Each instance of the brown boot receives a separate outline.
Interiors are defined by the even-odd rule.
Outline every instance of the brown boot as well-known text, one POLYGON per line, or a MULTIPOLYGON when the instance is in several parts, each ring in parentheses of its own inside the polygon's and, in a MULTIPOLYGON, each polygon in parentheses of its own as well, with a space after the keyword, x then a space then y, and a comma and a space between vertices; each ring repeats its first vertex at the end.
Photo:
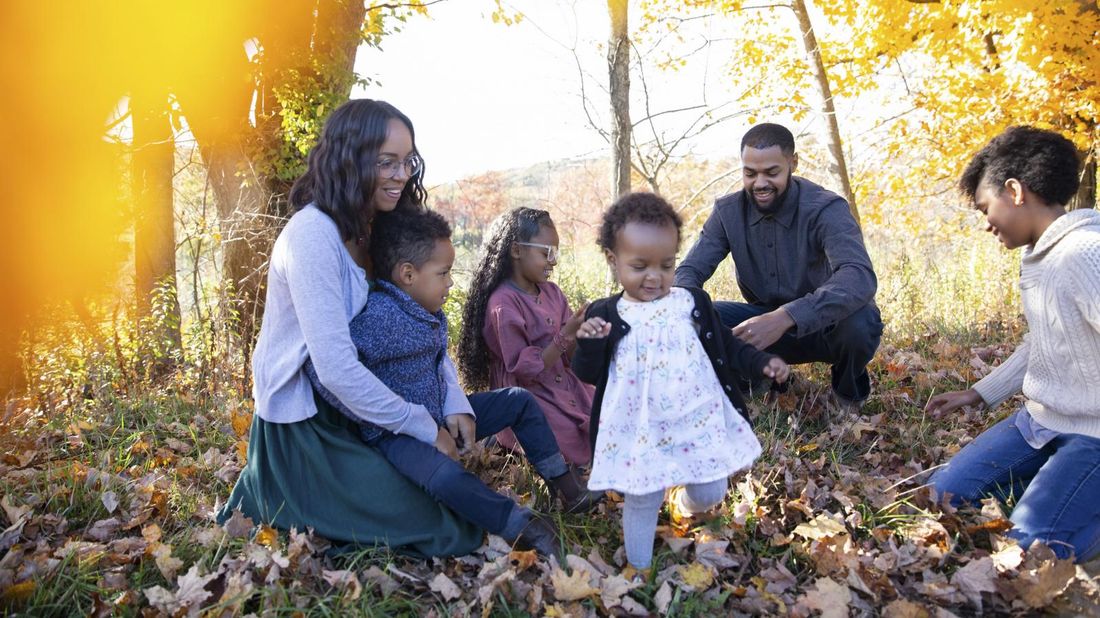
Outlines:
POLYGON ((569 466, 566 473, 548 481, 562 503, 563 512, 571 514, 587 512, 593 509, 604 500, 604 493, 589 491, 584 482, 573 467, 569 466))

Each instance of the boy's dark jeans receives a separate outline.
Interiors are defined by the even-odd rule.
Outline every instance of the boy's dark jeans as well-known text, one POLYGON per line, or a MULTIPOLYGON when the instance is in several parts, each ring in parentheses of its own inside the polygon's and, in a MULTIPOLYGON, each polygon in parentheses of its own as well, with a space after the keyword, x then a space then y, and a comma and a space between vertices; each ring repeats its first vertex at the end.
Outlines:
MULTIPOLYGON (((492 490, 478 478, 432 445, 406 435, 387 433, 369 442, 402 474, 417 484, 429 494, 450 508, 457 514, 493 534, 500 534, 518 522, 508 520, 519 513, 519 506, 512 500, 492 490)), ((512 429, 532 466, 546 480, 567 473, 567 467, 553 434, 537 402, 529 392, 520 388, 508 388, 471 395, 469 399, 476 418, 477 439, 481 440, 506 428, 512 429)))
MULTIPOLYGON (((780 357, 790 365, 811 362, 826 362, 832 365, 832 386, 836 393, 851 401, 863 401, 869 396, 871 388, 867 367, 878 348, 883 330, 879 309, 872 302, 836 324, 804 337, 797 337, 789 332, 765 350, 780 357)), ((765 307, 735 302, 717 301, 714 306, 724 326, 732 328, 745 320, 769 312, 765 307)))

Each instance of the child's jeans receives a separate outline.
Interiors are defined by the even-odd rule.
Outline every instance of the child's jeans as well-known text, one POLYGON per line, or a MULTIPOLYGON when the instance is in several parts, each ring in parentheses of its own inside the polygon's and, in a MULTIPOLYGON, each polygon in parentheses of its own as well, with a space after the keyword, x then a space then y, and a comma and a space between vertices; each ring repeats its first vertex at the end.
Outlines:
MULTIPOLYGON (((492 490, 478 478, 432 445, 406 435, 388 432, 370 442, 398 471, 462 517, 491 533, 510 538, 517 536, 527 522, 530 513, 510 499, 492 490)), ((478 441, 510 427, 522 446, 529 462, 545 480, 567 473, 567 466, 541 409, 532 395, 521 388, 507 388, 468 396, 476 418, 476 432, 478 441)))
MULTIPOLYGON (((658 512, 664 500, 664 489, 646 494, 624 494, 623 513, 622 517, 624 541, 628 562, 637 569, 648 568, 651 564, 658 512)), ((685 486, 684 506, 689 513, 697 513, 705 511, 720 503, 724 498, 728 489, 728 479, 724 478, 713 482, 698 484, 689 484, 685 486)))
POLYGON ((989 495, 1004 500, 1011 496, 1017 499, 1010 518, 1014 526, 1009 533, 1026 549, 1035 539, 1047 543, 1060 558, 1067 558, 1073 553, 1078 561, 1084 562, 1100 554, 1100 439, 1078 434, 1061 434, 1037 450, 1026 442, 1016 425, 1016 412, 981 434, 952 458, 947 466, 937 471, 929 481, 937 491, 951 493, 952 504, 974 503, 989 495))

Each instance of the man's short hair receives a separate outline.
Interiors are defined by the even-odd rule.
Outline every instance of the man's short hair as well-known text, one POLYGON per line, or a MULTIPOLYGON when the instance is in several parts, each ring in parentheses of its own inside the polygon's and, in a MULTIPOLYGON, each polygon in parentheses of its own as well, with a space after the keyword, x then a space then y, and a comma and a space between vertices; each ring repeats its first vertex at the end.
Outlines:
POLYGON ((773 123, 761 123, 750 128, 744 135, 741 142, 741 152, 747 147, 758 149, 765 149, 774 146, 778 146, 783 154, 787 156, 793 155, 795 151, 794 137, 790 130, 781 125, 773 123))
POLYGON ((393 268, 402 263, 408 262, 419 268, 430 259, 437 240, 447 239, 451 238, 451 227, 441 215, 425 208, 415 209, 409 208, 377 213, 372 222, 369 250, 376 278, 391 281, 393 268))
POLYGON ((1077 192, 1079 185, 1080 156, 1073 143, 1058 133, 1029 126, 1012 126, 995 137, 972 157, 959 181, 959 188, 966 198, 973 202, 980 187, 983 182, 1000 193, 1008 179, 1015 178, 1048 205, 1065 205, 1077 192))

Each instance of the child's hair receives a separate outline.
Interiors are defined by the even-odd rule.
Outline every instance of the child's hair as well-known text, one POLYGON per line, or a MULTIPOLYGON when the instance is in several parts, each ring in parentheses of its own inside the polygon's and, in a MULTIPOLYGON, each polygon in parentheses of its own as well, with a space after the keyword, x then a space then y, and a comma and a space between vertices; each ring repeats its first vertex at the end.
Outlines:
POLYGON ((741 150, 750 147, 756 149, 765 149, 774 146, 779 146, 782 153, 787 156, 793 155, 795 151, 795 144, 794 137, 790 130, 781 125, 772 123, 762 123, 754 126, 745 133, 741 141, 741 150))
POLYGON ((430 259, 437 240, 450 239, 452 232, 450 225, 439 213, 426 209, 409 209, 378 213, 372 223, 369 250, 375 278, 392 282, 392 272, 397 265, 407 262, 419 268, 430 259))
POLYGON ((554 227, 548 211, 523 207, 518 207, 497 217, 491 224, 483 244, 483 249, 469 287, 463 311, 463 324, 458 346, 458 366, 467 390, 478 391, 487 390, 489 385, 489 352, 482 334, 490 295, 499 285, 512 276, 513 267, 511 253, 513 243, 529 241, 538 234, 541 227, 554 227))
POLYGON ((1004 184, 1009 179, 1015 178, 1048 205, 1065 205, 1076 194, 1079 184, 1080 159, 1076 148, 1071 141, 1057 133, 1028 126, 1012 126, 995 137, 972 157, 959 181, 959 189, 972 203, 982 182, 999 193, 1004 190, 1004 184))
MULTIPOLYGON (((415 154, 415 132, 409 118, 389 103, 367 99, 349 100, 335 109, 325 122, 320 139, 308 155, 307 170, 292 186, 289 196, 290 203, 297 211, 312 202, 335 222, 344 241, 367 237, 366 226, 374 216, 372 200, 378 185, 377 161, 379 150, 386 140, 389 121, 396 118, 407 127, 412 137, 415 154)), ((426 201, 426 192, 422 183, 424 172, 422 168, 407 182, 396 208, 423 207, 426 201)))
POLYGON ((607 250, 614 252, 616 236, 629 222, 644 223, 658 226, 671 225, 676 229, 678 245, 681 238, 682 219, 671 205, 663 198, 657 194, 642 192, 636 192, 623 195, 604 213, 597 241, 598 245, 607 250))

